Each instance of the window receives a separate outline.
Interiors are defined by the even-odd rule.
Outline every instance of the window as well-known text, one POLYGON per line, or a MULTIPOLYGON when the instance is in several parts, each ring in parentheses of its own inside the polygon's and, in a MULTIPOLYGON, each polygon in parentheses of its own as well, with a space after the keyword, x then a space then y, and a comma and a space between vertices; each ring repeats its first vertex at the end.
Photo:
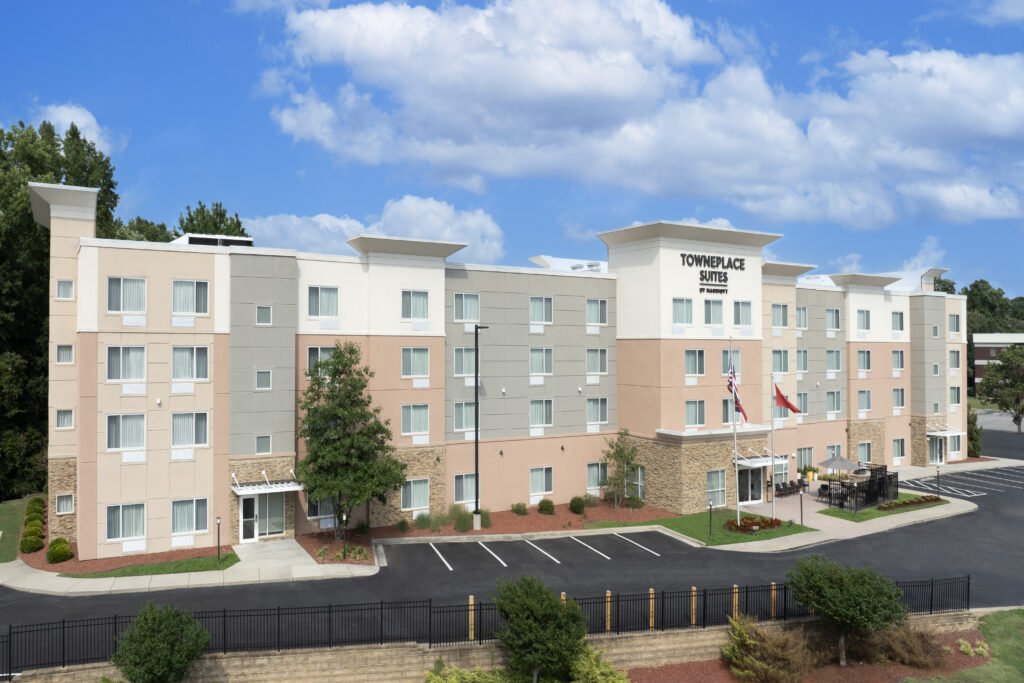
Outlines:
POLYGON ((606 374, 608 371, 608 350, 603 348, 598 349, 587 349, 586 354, 586 369, 588 374, 606 374))
MULTIPOLYGON (((307 349, 308 358, 307 361, 307 371, 310 375, 315 370, 317 363, 326 360, 330 354, 334 352, 335 347, 330 346, 320 347, 312 346, 307 349)), ((322 371, 320 374, 323 375, 322 371)))
POLYGON ((468 473, 464 474, 455 474, 454 503, 475 503, 476 499, 476 477, 475 473, 468 473))
POLYGON ((607 398, 588 398, 586 408, 587 412, 586 417, 588 424, 603 424, 608 422, 607 402, 607 398))
POLYGON ((725 506, 726 471, 724 469, 707 471, 707 479, 706 492, 707 500, 715 507, 725 506))
POLYGON ((56 294, 56 298, 60 300, 69 300, 74 298, 74 289, 72 280, 57 280, 56 294))
POLYGON ((198 498, 196 499, 174 500, 171 505, 172 521, 172 534, 182 534, 204 532, 208 531, 207 498, 198 498))
POLYGON ((803 469, 809 467, 814 467, 813 460, 813 448, 809 447, 797 448, 797 469, 803 469))
POLYGON ((826 408, 827 412, 839 412, 842 410, 841 391, 828 391, 826 394, 826 408))
POLYGON ((940 405, 938 402, 934 402, 933 405, 933 414, 937 415, 940 414, 940 405))
POLYGON ((639 497, 641 499, 645 499, 645 467, 642 465, 634 465, 627 470, 626 485, 626 495, 639 497))
POLYGON ((954 387, 950 387, 950 398, 949 405, 960 405, 961 399, 961 387, 957 386, 952 386, 954 387))
POLYGON ((454 350, 454 374, 456 377, 465 376, 474 376, 475 372, 475 347, 456 347, 454 350))
POLYGON ((205 281, 191 281, 173 280, 172 285, 172 314, 203 315, 208 314, 208 294, 209 284, 205 281))
POLYGON ((402 510, 414 510, 425 509, 429 507, 429 478, 419 479, 408 480, 402 485, 401 500, 401 504, 402 510))
POLYGON ((402 290, 401 295, 401 318, 404 320, 428 320, 428 292, 415 290, 402 290))
POLYGON ((58 409, 56 412, 56 417, 55 428, 59 430, 62 429, 73 429, 73 410, 69 409, 58 409))
POLYGON ((57 345, 56 352, 56 364, 73 364, 74 360, 73 345, 57 345))
POLYGON ((840 444, 835 444, 827 446, 827 452, 828 458, 838 457, 842 457, 842 449, 840 444))
POLYGON ((208 442, 207 432, 208 416, 206 412, 190 412, 186 413, 173 413, 171 417, 171 447, 185 447, 206 446, 208 442))
POLYGON ((748 301, 734 301, 734 324, 738 326, 750 326, 752 323, 752 304, 748 301))
POLYGON ((416 434, 425 434, 429 433, 429 408, 428 404, 407 404, 402 406, 401 411, 401 432, 403 435, 416 434))
POLYGON ((905 407, 905 388, 894 388, 893 391, 893 408, 900 409, 905 407))
POLYGON ((146 301, 146 282, 144 278, 126 278, 112 277, 107 280, 108 284, 107 299, 107 311, 113 313, 144 313, 146 301))
POLYGON ((107 350, 107 381, 145 381, 145 346, 129 347, 110 346, 107 350))
POLYGON ((801 414, 807 415, 809 408, 809 396, 807 392, 797 392, 797 407, 801 414))
POLYGON ((338 287, 310 286, 308 292, 308 316, 314 318, 334 318, 338 316, 338 287))
POLYGON ((601 487, 602 483, 607 480, 607 463, 603 462, 587 463, 587 489, 597 489, 601 487))
POLYGON ((904 331, 904 313, 901 311, 892 311, 892 331, 904 331))
POLYGON ((772 304, 772 327, 788 327, 788 305, 782 304, 772 304))
POLYGON ((60 494, 56 496, 56 515, 71 514, 74 512, 74 494, 60 494))
POLYGON ((586 324, 591 325, 606 325, 608 321, 607 308, 607 299, 586 299, 586 324))
POLYGON ((870 350, 858 350, 858 370, 863 371, 871 371, 871 354, 870 350))
POLYGON ((893 448, 893 457, 894 461, 901 459, 905 456, 905 440, 902 438, 898 439, 894 439, 892 444, 893 448))
POLYGON ((734 408, 734 402, 733 398, 722 399, 722 424, 729 425, 733 423, 741 424, 742 417, 734 408))
POLYGON ((788 350, 772 350, 772 373, 788 373, 788 350))
POLYGON ((780 406, 773 403, 773 415, 774 419, 786 419, 790 417, 790 412, 789 408, 785 406, 780 406))
POLYGON ((531 324, 551 324, 553 319, 553 299, 550 297, 543 297, 531 296, 529 299, 529 319, 531 324))
POLYGON ((841 350, 826 350, 826 367, 827 371, 841 371, 841 350))
POLYGON ((949 367, 951 370, 956 369, 960 369, 960 350, 950 350, 949 355, 949 367))
POLYGON ((106 507, 106 541, 116 541, 137 538, 145 538, 145 504, 135 504, 111 505, 106 507))
POLYGON ((857 329, 863 331, 867 331, 871 329, 870 318, 870 310, 860 309, 857 312, 857 329))
POLYGON ((869 442, 858 443, 858 463, 869 463, 872 461, 871 454, 871 443, 869 442))
POLYGON ((530 468, 530 495, 550 494, 553 490, 553 471, 551 466, 546 467, 530 468))
POLYGON ((892 370, 903 370, 905 366, 904 365, 904 350, 893 350, 892 353, 892 370))
POLYGON ((107 450, 134 449, 140 449, 145 447, 145 414, 124 414, 120 415, 107 415, 107 450))
POLYGON ((271 435, 259 435, 255 437, 255 454, 271 454, 271 435))
POLYGON ((553 350, 550 348, 530 348, 530 375, 551 375, 553 370, 553 350))
POLYGON ((798 306, 796 309, 796 327, 799 329, 808 329, 808 318, 807 307, 798 306))
POLYGON ((530 400, 530 427, 544 427, 553 425, 553 401, 549 399, 530 400))
POLYGON ((950 333, 960 333, 960 314, 949 314, 948 318, 949 322, 949 329, 950 333))
POLYGON ((933 364, 932 367, 933 372, 933 376, 939 376, 940 374, 940 368, 939 364, 933 364))
POLYGON ((837 308, 826 308, 826 329, 829 330, 836 331, 840 329, 840 310, 837 308))
POLYGON ((172 347, 172 380, 179 381, 186 381, 205 380, 209 379, 208 356, 208 347, 203 346, 197 347, 187 346, 185 347, 172 347))
POLYGON ((269 390, 272 388, 271 383, 271 370, 256 370, 255 389, 258 390, 269 390))
POLYGON ((871 410, 871 390, 858 390, 858 410, 863 411, 867 411, 871 410))
MULTIPOLYGON (((786 482, 788 478, 788 462, 783 462, 781 463, 777 463, 773 466, 774 471, 772 479, 773 482, 786 482)), ((784 458, 786 456, 780 456, 784 458)))
POLYGON ((952 453, 960 453, 961 449, 961 435, 953 435, 949 437, 950 451, 952 453))
POLYGON ((316 501, 307 497, 307 519, 330 517, 334 517, 335 513, 335 501, 333 497, 329 497, 316 501))
POLYGON ((272 306, 256 305, 256 319, 255 324, 258 326, 268 326, 272 324, 272 306))
POLYGON ((453 317, 455 322, 477 322, 480 320, 479 311, 479 294, 471 293, 454 293, 454 306, 453 317))
POLYGON ((723 304, 721 300, 704 300, 705 308, 704 321, 706 325, 721 325, 723 322, 723 304))
POLYGON ((474 430, 476 425, 475 418, 476 403, 472 402, 455 402, 454 407, 454 431, 458 432, 474 430))
MULTIPOLYGON (((734 372, 739 376, 741 373, 741 351, 737 349, 733 349, 731 359, 733 363, 734 372)), ((728 349, 722 349, 722 375, 728 374, 729 370, 730 352, 728 349)))
POLYGON ((425 347, 403 347, 401 350, 401 373, 402 377, 425 377, 429 376, 429 348, 425 347))
POLYGON ((697 350, 689 349, 685 351, 685 375, 705 375, 705 362, 704 349, 697 350))
POLYGON ((808 372, 808 350, 796 350, 796 372, 808 372))
POLYGON ((937 326, 932 326, 932 337, 934 338, 938 338, 939 336, 939 327, 937 326))
POLYGON ((673 324, 692 324, 693 320, 693 314, 692 299, 686 298, 674 298, 672 302, 673 306, 673 324))
POLYGON ((690 427, 703 426, 705 423, 705 404, 704 400, 687 400, 685 404, 685 426, 690 427))

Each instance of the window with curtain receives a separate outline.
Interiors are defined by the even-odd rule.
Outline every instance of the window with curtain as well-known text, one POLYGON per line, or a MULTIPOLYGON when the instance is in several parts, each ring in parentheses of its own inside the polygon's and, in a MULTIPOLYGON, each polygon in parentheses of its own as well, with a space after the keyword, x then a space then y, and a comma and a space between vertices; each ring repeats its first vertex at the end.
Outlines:
POLYGON ((268 305, 256 305, 256 317, 255 324, 259 326, 266 326, 272 324, 272 307, 268 305))
POLYGON ((549 399, 530 400, 530 427, 544 427, 553 425, 553 401, 549 399))
POLYGON ((892 331, 904 331, 904 315, 902 311, 892 311, 892 331))
MULTIPOLYGON (((733 362, 734 370, 737 375, 741 375, 741 351, 738 349, 733 349, 731 353, 731 358, 733 362)), ((730 353, 729 349, 722 349, 722 375, 728 374, 729 369, 730 353)))
POLYGON ((607 310, 607 299, 586 299, 586 323, 589 325, 606 325, 608 321, 607 310))
POLYGON ((704 304, 705 312, 704 319, 705 325, 719 325, 723 324, 723 302, 720 300, 705 300, 704 304))
POLYGON ((950 449, 950 453, 959 453, 961 450, 961 435, 953 435, 949 437, 950 449))
POLYGON ((797 407, 804 416, 808 413, 809 403, 809 396, 807 392, 797 392, 797 407))
POLYGON ((454 431, 470 431, 474 430, 476 426, 475 417, 475 402, 455 402, 454 407, 454 431))
POLYGON ((798 469, 803 469, 809 467, 814 467, 813 458, 813 448, 809 447, 797 448, 797 465, 798 469))
POLYGON ((626 496, 635 496, 641 499, 645 499, 645 467, 642 465, 633 465, 627 473, 626 488, 626 496))
POLYGON ((479 322, 480 318, 479 311, 479 294, 471 293, 455 293, 454 298, 454 320, 457 322, 479 322))
POLYGON ((826 410, 829 412, 841 412, 841 391, 828 391, 826 394, 826 410))
POLYGON ((429 408, 428 404, 407 404, 402 406, 401 413, 401 426, 403 435, 414 434, 425 434, 429 433, 429 408))
POLYGON ((73 345, 57 345, 56 352, 56 363, 61 364, 72 364, 74 361, 73 345))
POLYGON ((107 541, 115 541, 145 537, 145 504, 134 504, 111 505, 106 507, 106 516, 107 522, 106 537, 107 541))
POLYGON ((108 312, 117 313, 144 313, 146 301, 146 282, 144 278, 128 278, 112 277, 108 278, 107 305, 108 312))
POLYGON ((402 510, 408 510, 425 509, 429 507, 429 478, 408 480, 402 485, 401 502, 402 510))
POLYGON ((591 348, 586 351, 587 374, 604 374, 608 372, 607 349, 595 349, 591 348))
POLYGON ((705 358, 703 349, 688 349, 684 351, 685 371, 685 375, 705 375, 705 358))
POLYGON ((260 494, 257 499, 258 511, 258 534, 262 536, 279 535, 284 533, 284 493, 278 493, 260 494))
POLYGON ((808 372, 809 363, 808 362, 808 350, 804 349, 802 350, 798 349, 796 352, 796 372, 808 372))
POLYGON ((553 350, 550 348, 530 348, 530 374, 535 375, 550 375, 553 371, 553 350))
POLYGON ((724 469, 707 471, 707 479, 706 492, 707 500, 710 501, 713 507, 721 507, 725 505, 726 473, 724 469))
POLYGON ((74 512, 74 494, 60 494, 56 496, 56 514, 60 515, 65 514, 70 514, 74 512))
POLYGON ((529 320, 531 324, 550 324, 553 320, 553 299, 550 297, 539 297, 531 296, 529 299, 529 320))
POLYGON ((870 311, 865 309, 859 309, 857 312, 858 330, 865 331, 870 330, 870 311))
POLYGON ((938 364, 933 364, 932 367, 933 373, 932 371, 933 376, 939 377, 940 373, 940 365, 938 364))
POLYGON ((703 426, 705 423, 705 404, 704 400, 687 400, 685 404, 685 425, 688 427, 703 426))
POLYGON ((871 371, 871 354, 870 350, 858 350, 858 370, 863 371, 871 371))
POLYGON ((270 390, 272 387, 271 383, 272 379, 271 370, 256 370, 255 389, 258 390, 270 390))
POLYGON ((734 324, 738 326, 750 326, 752 323, 752 304, 748 301, 734 301, 734 324))
POLYGON ((140 449, 145 447, 145 418, 144 414, 107 415, 107 450, 134 449, 140 449))
POLYGON ((949 355, 949 369, 960 369, 960 350, 950 350, 949 355))
POLYGON ((549 494, 553 492, 553 468, 549 466, 547 467, 530 468, 530 495, 549 494))
POLYGON ((255 454, 271 454, 271 435, 259 435, 255 437, 255 454))
POLYGON ((950 398, 949 405, 960 405, 961 397, 961 387, 957 386, 952 386, 954 387, 950 387, 950 398))
POLYGON ((73 280, 57 280, 57 286, 56 299, 73 299, 74 295, 73 280))
POLYGON ((871 443, 869 442, 858 443, 858 463, 872 463, 871 443))
POLYGON ((693 320, 693 314, 692 299, 686 298, 674 298, 672 302, 673 320, 673 324, 681 324, 685 325, 692 324, 693 320))
POLYGON ((893 391, 893 408, 900 408, 900 409, 905 407, 905 388, 894 388, 893 391))
POLYGON ((316 346, 312 346, 307 348, 307 371, 310 373, 315 370, 317 363, 327 359, 330 354, 334 352, 335 347, 331 346, 318 347, 316 346))
POLYGON ((952 333, 960 333, 960 314, 949 314, 948 318, 949 320, 949 331, 952 333))
POLYGON ((734 400, 731 398, 722 399, 722 422, 726 425, 730 425, 734 422, 740 424, 741 417, 738 412, 734 410, 734 400))
POLYGON ((310 286, 308 290, 308 316, 315 318, 336 318, 338 315, 338 287, 310 286))
POLYGON ((788 463, 775 463, 773 469, 773 482, 786 482, 788 478, 788 463))
POLYGON ((607 480, 607 463, 603 462, 587 463, 587 489, 596 489, 601 487, 601 484, 607 480))
POLYGON ((455 484, 454 499, 454 503, 465 503, 476 502, 476 477, 475 473, 468 473, 464 474, 456 474, 454 484, 455 484))
POLYGON ((772 350, 772 369, 773 373, 788 373, 788 350, 772 350))
POLYGON ((840 329, 840 310, 836 308, 826 308, 826 329, 836 331, 840 329))
POLYGON ((73 411, 70 409, 60 409, 56 411, 56 423, 55 425, 56 429, 69 429, 73 428, 73 411))
POLYGON ((172 413, 171 419, 172 447, 187 447, 204 446, 208 445, 207 428, 208 413, 204 412, 190 412, 186 413, 172 413))
POLYGON ((463 376, 475 376, 475 354, 476 352, 474 347, 456 347, 454 350, 454 374, 456 377, 463 376))
POLYGON ((187 346, 185 347, 172 347, 172 380, 179 381, 188 381, 205 380, 209 379, 208 356, 208 347, 203 346, 199 347, 187 346))
POLYGON ((172 534, 181 534, 203 532, 208 531, 207 498, 197 498, 195 499, 175 500, 171 502, 172 525, 172 534))
POLYGON ((841 350, 826 350, 826 367, 827 371, 841 371, 841 350))
POLYGON ((772 304, 772 327, 788 327, 788 305, 784 304, 772 304))
POLYGON ((607 406, 607 398, 588 398, 586 406, 586 418, 588 424, 600 424, 607 423, 608 419, 607 406))
POLYGON ((404 320, 424 320, 428 319, 428 292, 415 290, 402 290, 401 318, 404 320))
POLYGON ((871 390, 858 390, 858 410, 863 411, 871 410, 871 390))
POLYGON ((798 329, 808 329, 808 314, 807 307, 799 306, 796 309, 796 325, 798 329))
POLYGON ((145 381, 145 347, 109 346, 107 350, 107 381, 145 381))
POLYGON ((335 500, 331 497, 325 498, 318 501, 313 500, 307 497, 307 518, 310 519, 328 517, 333 517, 335 514, 335 500))
POLYGON ((893 448, 893 456, 894 460, 903 458, 905 455, 905 440, 901 438, 899 439, 894 439, 892 444, 893 448))
POLYGON ((773 402, 773 417, 776 419, 787 419, 790 415, 790 411, 788 407, 776 405, 773 402))
POLYGON ((904 350, 893 350, 892 353, 892 370, 904 370, 904 350))
POLYGON ((402 377, 425 377, 429 376, 429 348, 425 347, 403 347, 401 351, 401 371, 402 377))
POLYGON ((208 295, 209 285, 207 281, 175 280, 172 283, 172 314, 204 315, 208 313, 208 295))

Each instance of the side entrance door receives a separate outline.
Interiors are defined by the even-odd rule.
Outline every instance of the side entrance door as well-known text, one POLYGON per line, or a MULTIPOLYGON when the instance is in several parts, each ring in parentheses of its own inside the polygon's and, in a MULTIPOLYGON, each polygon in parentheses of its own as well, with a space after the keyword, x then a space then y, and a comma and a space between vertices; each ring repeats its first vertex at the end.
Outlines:
POLYGON ((244 496, 240 498, 240 539, 242 543, 257 541, 258 518, 258 514, 255 496, 244 496))

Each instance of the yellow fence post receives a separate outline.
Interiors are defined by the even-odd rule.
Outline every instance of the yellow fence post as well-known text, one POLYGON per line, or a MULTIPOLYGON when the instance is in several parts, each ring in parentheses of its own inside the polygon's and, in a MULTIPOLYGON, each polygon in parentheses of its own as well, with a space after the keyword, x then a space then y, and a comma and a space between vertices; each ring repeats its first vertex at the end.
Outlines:
POLYGON ((606 611, 606 631, 611 631, 611 591, 606 589, 606 611))
POLYGON ((474 618, 475 614, 474 605, 474 596, 470 594, 469 599, 469 640, 472 641, 475 639, 474 618))
POLYGON ((771 618, 773 621, 776 617, 776 586, 775 582, 771 582, 771 618))
POLYGON ((654 596, 655 592, 653 588, 649 588, 649 629, 653 631, 655 627, 654 604, 654 596))
POLYGON ((691 586, 691 626, 696 626, 697 595, 697 590, 695 586, 691 586))
POLYGON ((566 604, 566 594, 563 590, 561 593, 561 601, 564 607, 566 604))
POLYGON ((733 619, 738 619, 738 585, 734 584, 733 589, 733 619))

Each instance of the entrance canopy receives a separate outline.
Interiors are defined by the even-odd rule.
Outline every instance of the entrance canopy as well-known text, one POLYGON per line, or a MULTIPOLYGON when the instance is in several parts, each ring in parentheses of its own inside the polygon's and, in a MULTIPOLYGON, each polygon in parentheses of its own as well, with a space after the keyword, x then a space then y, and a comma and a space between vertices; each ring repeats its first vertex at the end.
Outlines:
POLYGON ((267 493, 298 491, 304 490, 303 486, 294 480, 278 481, 244 482, 234 484, 231 488, 234 493, 240 496, 267 493))
MULTIPOLYGON (((739 458, 733 461, 741 468, 758 468, 771 466, 773 459, 769 456, 745 458, 739 458)), ((786 456, 775 456, 775 464, 786 464, 788 460, 786 456)))

